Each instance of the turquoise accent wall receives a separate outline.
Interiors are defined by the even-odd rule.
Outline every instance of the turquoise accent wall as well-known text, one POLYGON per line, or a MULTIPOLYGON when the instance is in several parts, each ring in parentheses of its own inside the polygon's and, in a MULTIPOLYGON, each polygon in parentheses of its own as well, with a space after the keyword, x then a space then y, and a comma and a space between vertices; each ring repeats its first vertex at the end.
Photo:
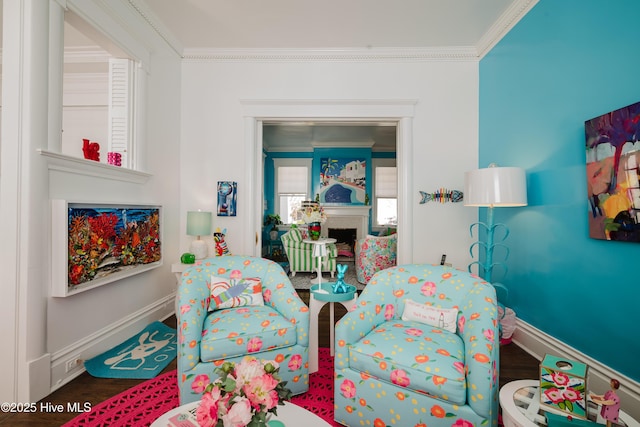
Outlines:
POLYGON ((274 207, 274 158, 312 158, 312 174, 311 193, 314 198, 319 189, 320 163, 322 158, 330 157, 339 158, 353 158, 364 159, 366 162, 366 168, 367 179, 366 190, 372 199, 371 186, 373 176, 371 162, 372 158, 396 158, 396 152, 373 152, 368 148, 364 149, 360 148, 333 148, 331 149, 317 149, 312 152, 265 152, 264 177, 264 192, 267 203, 267 208, 264 214, 273 213, 274 207))
MULTIPOLYGON (((638 29, 640 2, 636 0, 542 0, 480 61, 480 96, 479 167, 485 167, 493 161, 502 166, 521 166, 527 170, 529 207, 495 209, 495 220, 506 224, 511 229, 506 244, 511 250, 506 273, 494 272, 494 280, 503 282, 509 289, 508 303, 524 321, 635 380, 640 382, 640 342, 636 317, 640 292, 640 244, 595 240, 588 237, 584 121, 640 100, 640 33, 638 29)), ((487 213, 481 208, 481 219, 487 213)))

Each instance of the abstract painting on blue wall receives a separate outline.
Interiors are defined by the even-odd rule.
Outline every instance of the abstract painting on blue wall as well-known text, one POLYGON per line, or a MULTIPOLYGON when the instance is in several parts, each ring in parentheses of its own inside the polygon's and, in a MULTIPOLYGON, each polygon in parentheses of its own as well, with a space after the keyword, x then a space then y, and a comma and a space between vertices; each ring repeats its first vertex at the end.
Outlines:
POLYGON ((585 122, 586 145, 586 165, 589 211, 589 233, 591 238, 620 241, 640 242, 640 186, 639 182, 640 146, 640 102, 636 103, 591 119, 585 122))
POLYGON ((353 204, 360 205, 365 203, 366 172, 366 161, 363 159, 347 158, 321 158, 319 203, 353 204))

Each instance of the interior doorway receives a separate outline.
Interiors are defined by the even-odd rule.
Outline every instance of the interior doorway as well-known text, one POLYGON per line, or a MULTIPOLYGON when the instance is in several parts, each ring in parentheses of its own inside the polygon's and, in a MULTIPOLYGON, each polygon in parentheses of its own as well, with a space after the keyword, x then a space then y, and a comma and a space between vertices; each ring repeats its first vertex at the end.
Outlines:
POLYGON ((397 123, 377 121, 360 122, 310 121, 262 121, 263 144, 262 149, 265 156, 263 188, 265 213, 278 214, 286 225, 291 222, 291 210, 299 200, 315 199, 324 205, 364 205, 370 207, 371 229, 367 228, 366 233, 374 234, 397 226, 396 194, 390 195, 388 188, 392 179, 394 189, 398 174, 389 178, 388 173, 381 175, 378 168, 396 168, 397 136, 397 123), (307 170, 308 188, 299 180, 292 181, 279 179, 278 168, 285 166, 307 170), (279 183, 295 189, 296 195, 279 201, 278 195, 279 183), (393 204, 384 198, 378 205, 378 197, 393 197, 393 204))
POLYGON ((412 136, 412 123, 416 100, 328 101, 324 100, 248 100, 242 102, 245 120, 245 147, 248 159, 252 162, 251 167, 246 168, 246 180, 249 184, 248 192, 251 196, 247 202, 250 215, 245 216, 246 236, 245 247, 252 248, 252 255, 261 256, 261 242, 263 194, 263 123, 273 121, 302 121, 325 122, 330 121, 353 122, 372 122, 379 121, 396 123, 397 132, 396 145, 396 159, 398 171, 398 263, 411 263, 411 251, 413 240, 410 233, 403 230, 409 230, 414 211, 409 197, 413 192, 411 180, 412 172, 411 156, 413 143, 412 136))

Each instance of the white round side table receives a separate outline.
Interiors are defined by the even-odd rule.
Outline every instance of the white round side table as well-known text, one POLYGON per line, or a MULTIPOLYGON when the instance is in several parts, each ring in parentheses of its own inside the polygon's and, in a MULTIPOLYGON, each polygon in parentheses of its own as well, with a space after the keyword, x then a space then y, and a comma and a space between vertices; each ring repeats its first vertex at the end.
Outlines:
MULTIPOLYGON (((532 427, 547 426, 545 412, 550 412, 561 415, 569 415, 562 412, 546 407, 540 406, 540 395, 539 380, 516 380, 508 383, 501 388, 499 394, 499 399, 502 410, 503 423, 505 427, 532 427)), ((599 406, 592 401, 588 401, 588 418, 592 421, 602 424, 606 423, 600 416, 599 406)), ((619 414, 620 425, 631 427, 640 427, 640 423, 621 410, 619 414)))
POLYGON ((334 315, 334 305, 336 302, 341 304, 349 311, 354 309, 357 299, 357 290, 354 286, 350 285, 351 291, 346 293, 333 293, 332 288, 333 284, 329 282, 323 284, 321 283, 316 286, 312 286, 310 290, 310 301, 309 305, 310 315, 309 344, 309 374, 317 372, 319 368, 318 353, 319 348, 318 341, 318 328, 319 324, 318 319, 320 311, 325 304, 329 303, 329 313, 330 317, 329 321, 330 335, 330 355, 334 355, 335 326, 334 315))

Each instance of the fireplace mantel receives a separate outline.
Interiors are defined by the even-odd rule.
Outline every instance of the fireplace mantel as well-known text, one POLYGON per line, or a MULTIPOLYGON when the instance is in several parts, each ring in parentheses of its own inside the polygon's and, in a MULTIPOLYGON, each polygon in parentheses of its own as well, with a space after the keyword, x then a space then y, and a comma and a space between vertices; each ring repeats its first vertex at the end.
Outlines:
POLYGON ((323 237, 327 236, 329 228, 355 228, 357 231, 357 240, 365 237, 369 230, 369 218, 371 206, 358 205, 354 206, 329 206, 323 205, 323 208, 328 218, 322 228, 322 233, 323 237))

